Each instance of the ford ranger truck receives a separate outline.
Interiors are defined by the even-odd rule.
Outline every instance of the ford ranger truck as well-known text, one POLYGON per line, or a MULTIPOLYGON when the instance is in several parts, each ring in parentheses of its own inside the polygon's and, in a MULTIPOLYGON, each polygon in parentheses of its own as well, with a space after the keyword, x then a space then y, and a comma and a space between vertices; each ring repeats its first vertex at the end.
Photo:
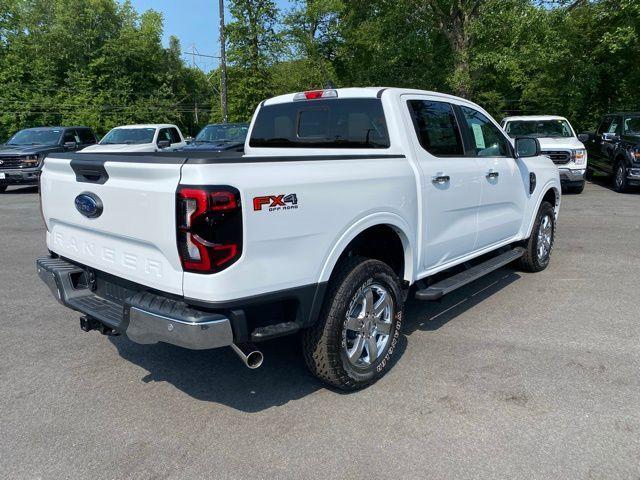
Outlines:
POLYGON ((192 349, 232 347, 249 367, 257 367, 264 361, 257 344, 280 336, 299 333, 306 363, 312 373, 330 386, 351 391, 370 385, 388 370, 402 332, 403 306, 409 294, 419 301, 434 301, 500 267, 517 261, 522 269, 535 272, 548 267, 561 197, 559 171, 549 157, 541 155, 537 138, 510 139, 484 109, 464 99, 426 91, 391 88, 350 88, 301 92, 268 99, 259 105, 251 122, 244 152, 181 152, 146 154, 56 154, 47 158, 41 179, 41 196, 49 256, 37 260, 37 272, 62 304, 81 313, 81 329, 126 335, 131 341, 144 344, 163 342, 192 349))
POLYGON ((528 116, 508 117, 502 120, 502 124, 508 135, 513 138, 520 136, 532 136, 538 138, 541 144, 542 154, 549 156, 559 169, 562 187, 565 191, 580 194, 584 189, 588 154, 584 143, 589 137, 583 134, 577 135, 575 131, 567 119, 561 116, 546 116, 528 116))

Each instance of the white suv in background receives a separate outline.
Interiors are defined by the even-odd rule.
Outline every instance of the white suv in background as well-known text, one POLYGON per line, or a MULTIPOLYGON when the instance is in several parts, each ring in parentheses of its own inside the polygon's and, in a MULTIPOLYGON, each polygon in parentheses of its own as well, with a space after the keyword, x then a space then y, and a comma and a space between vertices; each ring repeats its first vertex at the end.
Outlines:
POLYGON ((146 124, 142 125, 132 125, 120 126, 113 129, 103 137, 99 143, 86 148, 82 150, 83 153, 92 152, 92 153, 135 152, 156 152, 162 150, 175 150, 185 147, 186 143, 180 130, 176 125, 168 124, 146 124))
POLYGON ((581 193, 584 189, 587 164, 587 153, 584 143, 585 139, 580 136, 576 135, 575 131, 567 119, 560 116, 516 116, 503 119, 501 125, 511 138, 522 137, 535 137, 539 139, 543 155, 547 155, 558 166, 563 190, 575 193, 581 193))

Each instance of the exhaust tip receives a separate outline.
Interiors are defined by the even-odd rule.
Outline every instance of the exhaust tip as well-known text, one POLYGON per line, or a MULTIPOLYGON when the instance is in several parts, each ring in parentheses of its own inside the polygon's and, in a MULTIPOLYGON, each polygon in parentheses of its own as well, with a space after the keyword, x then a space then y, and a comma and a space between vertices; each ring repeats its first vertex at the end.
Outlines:
POLYGON ((251 369, 255 369, 259 368, 262 364, 264 359, 263 354, 259 351, 252 351, 247 357, 245 362, 247 367, 251 369))
POLYGON ((240 358, 248 368, 252 369, 256 369, 260 367, 263 363, 264 357, 262 353, 258 350, 253 345, 249 343, 243 344, 231 344, 231 346, 234 351, 240 358))

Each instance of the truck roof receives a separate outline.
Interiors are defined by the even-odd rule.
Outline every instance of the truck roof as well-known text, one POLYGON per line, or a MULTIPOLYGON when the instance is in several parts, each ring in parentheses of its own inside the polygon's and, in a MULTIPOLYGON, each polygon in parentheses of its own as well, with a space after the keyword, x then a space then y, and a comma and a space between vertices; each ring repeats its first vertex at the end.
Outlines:
POLYGON ((534 121, 557 120, 568 120, 564 117, 555 115, 529 115, 525 116, 515 116, 505 117, 502 122, 519 121, 534 121))
POLYGON ((156 128, 154 129, 163 128, 178 128, 176 125, 172 124, 132 124, 130 125, 123 125, 115 127, 113 127, 117 129, 122 128, 134 129, 137 128, 143 129, 141 128, 156 128))
POLYGON ((35 131, 44 130, 58 129, 62 130, 67 129, 74 129, 78 128, 83 129, 90 129, 90 127, 77 125, 75 126, 46 126, 36 127, 26 128, 22 130, 31 130, 35 131))
MULTIPOLYGON (((482 107, 466 99, 447 94, 431 91, 423 90, 392 87, 351 87, 347 88, 325 89, 326 90, 335 90, 338 94, 338 98, 381 98, 383 94, 387 94, 391 93, 396 95, 413 94, 418 94, 442 97, 443 100, 454 100, 472 105, 482 110, 482 107)), ((298 92, 277 96, 264 101, 261 105, 271 105, 292 102, 296 94, 301 92, 298 92)))

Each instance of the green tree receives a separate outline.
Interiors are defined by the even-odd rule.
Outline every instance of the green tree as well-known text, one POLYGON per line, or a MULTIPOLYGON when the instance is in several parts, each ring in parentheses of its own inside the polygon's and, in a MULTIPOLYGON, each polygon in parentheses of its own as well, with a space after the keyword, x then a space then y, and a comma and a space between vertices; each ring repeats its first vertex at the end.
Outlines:
POLYGON ((277 62, 284 51, 282 34, 278 30, 279 12, 273 0, 233 0, 228 7, 233 21, 227 26, 228 50, 228 57, 231 67, 229 71, 229 115, 231 120, 248 120, 260 101, 273 95, 272 68, 277 62))

